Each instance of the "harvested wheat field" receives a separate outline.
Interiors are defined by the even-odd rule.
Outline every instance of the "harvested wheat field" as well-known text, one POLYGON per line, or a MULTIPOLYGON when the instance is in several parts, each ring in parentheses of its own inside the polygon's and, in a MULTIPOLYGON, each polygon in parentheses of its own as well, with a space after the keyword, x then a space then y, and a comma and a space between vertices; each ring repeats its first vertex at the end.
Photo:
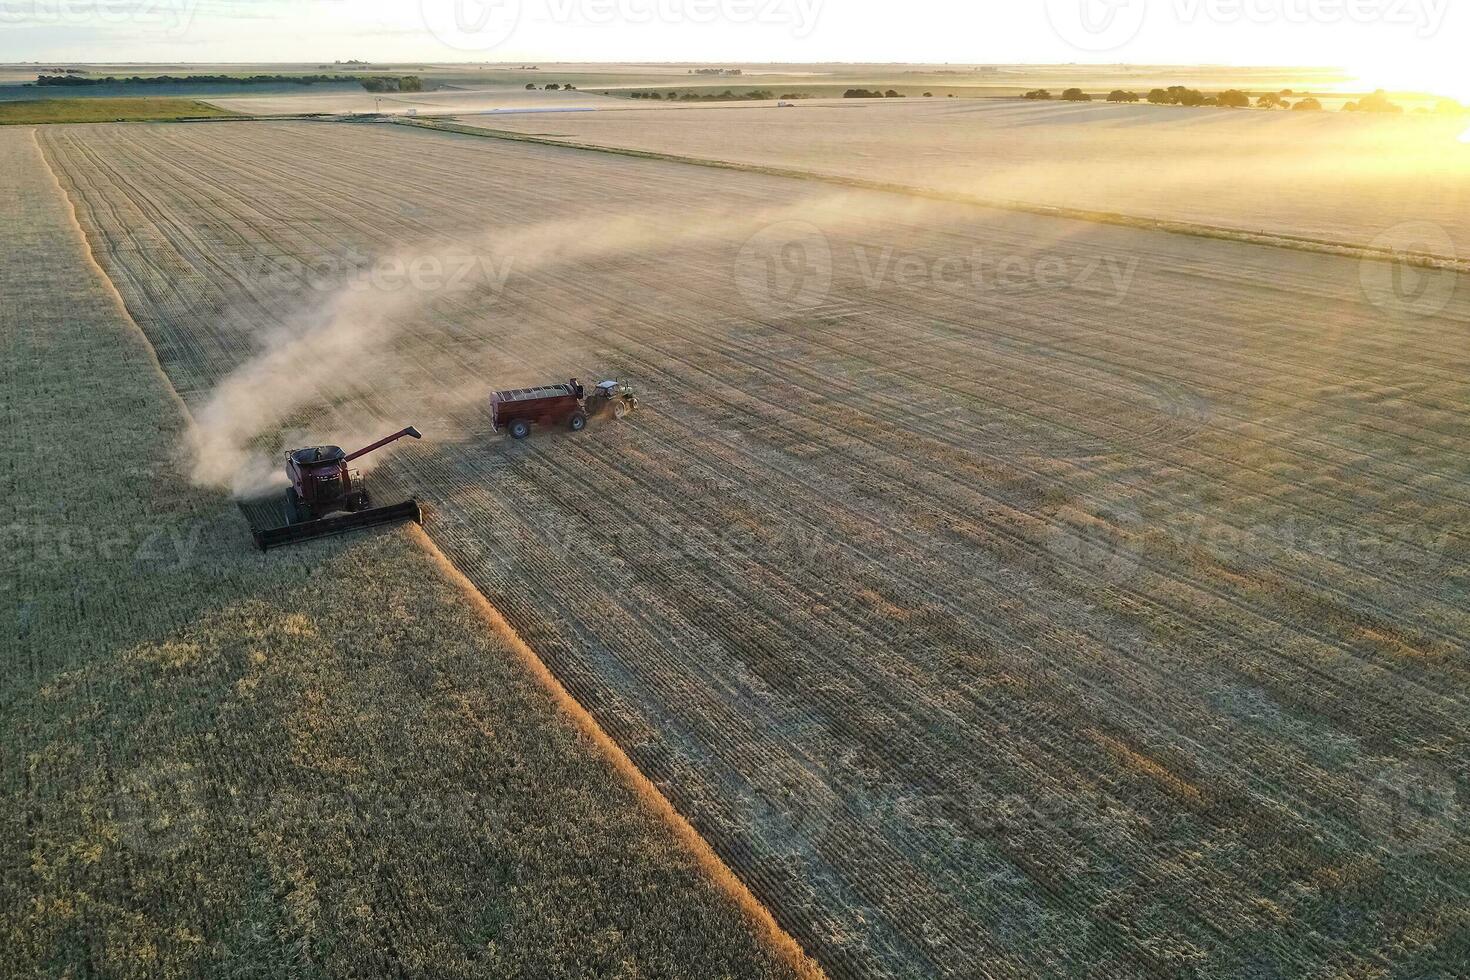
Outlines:
POLYGON ((1458 274, 941 203, 758 174, 381 125, 252 122, 219 126, 51 127, 39 136, 99 260, 198 422, 184 463, 204 486, 269 493, 275 452, 308 433, 347 445, 413 423, 427 438, 393 450, 370 475, 386 499, 413 493, 426 503, 428 534, 809 953, 833 975, 1446 975, 1460 970, 1470 929, 1470 852, 1461 805, 1470 735, 1466 541, 1470 296, 1458 274), (487 393, 575 376, 631 382, 643 404, 628 420, 513 442, 488 431, 487 393))
POLYGON ((985 200, 1093 210, 1353 244, 1380 243, 1457 255, 1470 255, 1470 145, 1460 141, 1466 118, 1194 109, 1173 106, 1039 103, 1016 100, 911 100, 852 100, 752 110, 689 107, 547 117, 463 118, 462 123, 551 139, 880 181, 961 194, 985 200), (1435 222, 1432 232, 1399 226, 1414 220, 1435 222))
POLYGON ((0 131, 0 167, 15 194, 0 199, 0 223, 11 231, 0 254, 0 399, 4 485, 0 581, 7 610, 0 701, 4 846, 0 853, 0 939, 7 975, 150 977, 216 975, 652 976, 665 974, 803 976, 813 970, 700 855, 553 694, 407 530, 328 542, 267 558, 255 552, 237 507, 222 493, 189 487, 178 466, 186 419, 146 344, 96 266, 29 128, 0 131))

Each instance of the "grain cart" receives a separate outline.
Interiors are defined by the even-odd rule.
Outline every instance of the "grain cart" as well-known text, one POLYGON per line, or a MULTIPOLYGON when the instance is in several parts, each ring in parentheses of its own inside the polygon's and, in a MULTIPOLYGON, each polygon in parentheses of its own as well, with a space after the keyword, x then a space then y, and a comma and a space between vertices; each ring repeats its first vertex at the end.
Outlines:
POLYGON ((256 543, 263 551, 273 547, 403 520, 421 521, 421 511, 415 499, 372 509, 367 487, 359 471, 348 466, 352 461, 404 437, 421 438, 419 431, 411 426, 349 454, 337 446, 321 446, 298 449, 286 453, 286 473, 292 484, 284 491, 286 526, 255 531, 256 543))
POLYGON ((616 381, 606 380, 598 383, 590 396, 576 378, 564 383, 493 392, 490 402, 492 430, 499 432, 508 432, 514 439, 524 439, 530 432, 531 424, 558 426, 564 425, 574 432, 584 428, 589 418, 605 414, 621 420, 638 406, 637 399, 631 388, 616 381))

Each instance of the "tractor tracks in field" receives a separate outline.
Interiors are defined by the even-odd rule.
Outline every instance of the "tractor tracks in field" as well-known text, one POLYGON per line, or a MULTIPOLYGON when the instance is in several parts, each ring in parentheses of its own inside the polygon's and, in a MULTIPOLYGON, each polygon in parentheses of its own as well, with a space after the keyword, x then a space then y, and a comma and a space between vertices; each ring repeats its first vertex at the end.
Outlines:
MULTIPOLYGON (((1360 962, 1382 946, 1263 925, 1252 901, 1360 855, 1382 888, 1405 887, 1356 819, 1362 767, 1382 756, 1463 745, 1460 661, 1424 665, 1364 646, 1351 625, 1412 630, 1412 615, 1383 604, 1430 610, 1448 642, 1465 632, 1428 576, 1300 550, 1235 569, 1184 546, 1160 548, 1141 523, 1109 516, 1109 500, 1200 510, 1209 521, 1240 529, 1273 500, 1315 522, 1373 521, 1374 502, 1400 509, 1417 492, 1455 509, 1461 480, 1415 484, 1400 455, 1362 456, 1348 430, 1352 409, 1329 399, 1296 404, 1282 374, 1333 389, 1358 370, 1395 379, 1392 345, 1356 338, 1348 360, 1311 361, 1311 333, 1278 296, 1242 292, 1249 275, 1200 270, 1122 314, 1001 295, 997 323, 971 324, 953 301, 909 310, 901 296, 782 316, 708 317, 729 298, 728 258, 716 247, 681 253, 673 283, 657 262, 531 272, 520 287, 541 328, 502 339, 495 364, 532 368, 538 347, 571 351, 660 392, 629 424, 592 437, 544 436, 523 445, 488 441, 466 408, 454 444, 394 458, 384 477, 433 497, 428 531, 612 737, 836 974, 906 964, 925 971, 1091 964, 1097 972, 1167 974, 1191 957, 1228 967, 1231 937, 1260 933, 1276 965, 1360 962), (1201 280, 1217 274, 1244 308, 1217 344, 1168 324, 1201 280), (1253 692, 1306 734, 1291 738, 1230 705, 1229 691, 1253 692), (1008 824, 996 797, 1058 808, 1047 822, 1008 824), (1200 392, 1210 415, 1166 418, 1174 387, 1200 392), (1077 549, 1091 535, 1123 554, 1121 575, 1077 549), (1310 473, 1355 472, 1361 499, 1310 473), (658 311, 650 323, 622 308, 636 295, 658 311), (1146 950, 1125 924, 1152 921, 1146 950), (1262 344, 1275 319, 1289 343, 1262 344), (1259 389, 1221 381, 1236 369, 1259 389), (1273 859, 1233 864, 1230 851, 1273 859)), ((393 173, 389 132, 365 127, 347 166, 283 128, 241 167, 238 142, 201 146, 186 127, 171 128, 166 153, 138 133, 139 175, 78 168, 85 198, 141 197, 194 276, 177 298, 150 291, 140 302, 159 305, 146 328, 172 342, 187 375, 217 380, 235 359, 214 310, 231 255, 251 249, 288 253, 339 237, 391 241, 396 229, 446 220, 353 205, 343 173, 393 173), (186 211, 201 196, 231 234, 215 242, 186 211), (315 208, 276 188, 302 180, 323 185, 315 208), (208 172, 235 165, 239 182, 208 172)), ((474 298, 441 307, 403 352, 425 384, 473 378, 486 354, 437 319, 473 322, 474 298)), ((441 170, 535 211, 544 159, 514 170, 460 140, 441 170)), ((116 201, 95 214, 119 246, 108 263, 143 267, 116 201)), ((1433 401, 1431 430, 1413 441, 1434 462, 1455 446, 1446 409, 1433 401)), ((263 290, 242 293, 243 318, 262 325, 289 307, 263 290)), ((1404 407, 1372 401, 1377 435, 1399 441, 1404 407)), ((628 184, 672 197, 693 182, 637 172, 628 184)), ((421 195, 467 195, 434 169, 421 195)), ((390 392, 353 392, 368 412, 393 404, 390 392)), ((1430 326, 1389 335, 1438 350, 1430 326)), ((1431 365, 1429 394, 1448 403, 1447 374, 1431 365)), ((394 194, 389 180, 358 193, 394 194)))
MULTIPOLYGON (((442 574, 463 593, 465 600, 485 621, 489 629, 506 642, 534 681, 549 694, 571 724, 593 743, 649 810, 665 823, 680 846, 691 854, 705 876, 742 914, 754 934, 788 964, 794 975, 816 979, 826 976, 821 967, 775 919, 770 911, 630 758, 517 633, 514 627, 457 568, 421 528, 411 527, 402 531, 439 567, 442 574)), ((125 299, 94 252, 93 239, 81 223, 74 201, 38 140, 33 145, 61 199, 67 203, 79 248, 127 323, 131 325, 184 419, 192 420, 191 409, 160 360, 153 338, 134 319, 125 299)), ((162 242, 198 242, 177 225, 172 225, 182 238, 163 234, 166 211, 155 203, 148 227, 158 229, 162 242)), ((167 272, 152 260, 172 250, 136 249, 159 281, 167 281, 167 272)), ((77 145, 72 149, 90 158, 93 165, 116 181, 122 178, 88 147, 77 145)), ((136 232, 137 226, 112 207, 108 209, 115 223, 136 232)), ((116 271, 136 273, 109 248, 108 256, 116 271)), ((145 297, 158 296, 146 287, 147 279, 134 277, 130 283, 145 297)), ((216 356, 195 357, 197 362, 211 366, 219 363, 216 356)), ((208 251, 200 246, 196 255, 208 263, 208 251)), ((188 355, 176 352, 173 359, 188 363, 188 355)), ((242 505, 241 518, 250 517, 242 505)), ((224 265, 215 270, 225 274, 224 265)))

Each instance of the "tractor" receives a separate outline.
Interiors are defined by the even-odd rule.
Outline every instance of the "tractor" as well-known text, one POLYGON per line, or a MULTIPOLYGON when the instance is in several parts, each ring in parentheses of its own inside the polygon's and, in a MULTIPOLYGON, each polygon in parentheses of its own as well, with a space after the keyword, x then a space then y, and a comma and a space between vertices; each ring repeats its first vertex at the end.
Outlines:
POLYGON ((493 392, 490 402, 492 429, 497 432, 507 432, 515 439, 525 439, 530 433, 532 425, 564 426, 574 432, 582 431, 589 419, 605 414, 620 420, 637 408, 638 402, 632 388, 615 380, 605 380, 598 383, 590 396, 575 377, 568 382, 493 392))

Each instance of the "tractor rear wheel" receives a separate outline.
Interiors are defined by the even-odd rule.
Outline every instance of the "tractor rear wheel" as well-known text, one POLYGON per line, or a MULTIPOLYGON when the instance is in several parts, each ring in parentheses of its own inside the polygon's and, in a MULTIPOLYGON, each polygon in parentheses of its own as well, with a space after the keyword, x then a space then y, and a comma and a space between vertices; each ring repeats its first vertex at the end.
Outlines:
POLYGON ((626 417, 632 411, 632 407, 626 399, 620 399, 613 405, 613 414, 615 418, 620 420, 626 417))
POLYGON ((512 422, 509 428, 509 432, 512 437, 518 440, 526 438, 530 431, 529 424, 523 420, 517 420, 512 422))
POLYGON ((578 432, 585 428, 587 421, 586 415, 580 412, 572 414, 569 418, 568 424, 571 431, 578 432))

